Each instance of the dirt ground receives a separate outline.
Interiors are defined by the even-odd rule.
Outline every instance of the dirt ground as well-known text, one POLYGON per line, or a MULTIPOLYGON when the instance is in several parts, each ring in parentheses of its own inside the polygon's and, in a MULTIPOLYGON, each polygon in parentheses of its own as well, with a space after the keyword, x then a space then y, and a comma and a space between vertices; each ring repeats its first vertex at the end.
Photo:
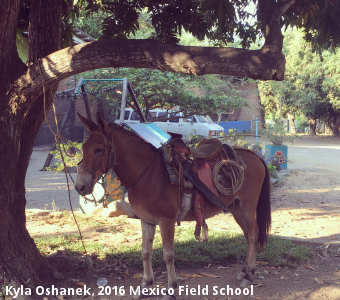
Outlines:
MULTIPOLYGON (((237 290, 240 282, 235 279, 241 268, 241 264, 226 264, 220 263, 212 264, 200 269, 176 269, 181 295, 177 292, 177 299, 228 300, 241 299, 272 300, 340 300, 340 144, 340 140, 329 137, 319 136, 313 138, 305 137, 295 142, 289 149, 294 159, 288 161, 290 176, 282 176, 277 187, 272 190, 272 234, 294 240, 300 243, 307 243, 315 253, 315 259, 294 269, 284 268, 276 268, 267 264, 259 264, 254 277, 254 288, 248 292, 254 295, 243 295, 244 290, 237 290), (212 274, 217 277, 194 276, 195 272, 212 274), (195 289, 196 295, 190 292, 190 287, 195 289), (193 275, 194 278, 185 277, 185 274, 193 275), (231 288, 235 294, 231 296, 231 288), (240 291, 242 295, 234 295, 240 291), (207 288, 208 294, 204 295, 207 288), (227 292, 229 286, 229 296, 227 292)), ((143 273, 141 269, 134 269, 122 265, 109 270, 95 273, 87 277, 80 273, 64 273, 65 279, 59 282, 60 287, 74 286, 75 278, 86 284, 96 296, 89 296, 82 299, 118 299, 132 299, 130 286, 137 287, 142 281, 135 274, 143 273), (97 280, 102 277, 108 279, 106 293, 110 291, 111 295, 98 296, 97 280), (125 292, 125 296, 113 295, 120 289, 125 292)), ((104 220, 99 219, 94 220, 105 227, 111 222, 116 232, 105 230, 84 230, 85 239, 94 240, 104 240, 111 246, 124 243, 132 244, 141 238, 140 222, 134 219, 118 218, 119 222, 108 219, 104 220), (135 233, 127 238, 126 233, 127 228, 135 233)), ((66 233, 75 233, 75 225, 71 223, 60 223, 56 217, 52 220, 47 216, 40 216, 27 211, 27 227, 32 237, 66 233)), ((231 216, 222 214, 208 220, 208 226, 217 230, 241 231, 231 216)), ((63 264, 72 265, 63 248, 62 250, 49 256, 50 262, 62 269, 63 264)), ((166 266, 155 270, 155 288, 166 286, 166 266)), ((159 295, 149 299, 162 299, 159 295)), ((182 226, 194 226, 184 222, 182 226)), ((47 299, 58 299, 46 295, 47 299)), ((63 297, 64 300, 72 297, 63 297)))

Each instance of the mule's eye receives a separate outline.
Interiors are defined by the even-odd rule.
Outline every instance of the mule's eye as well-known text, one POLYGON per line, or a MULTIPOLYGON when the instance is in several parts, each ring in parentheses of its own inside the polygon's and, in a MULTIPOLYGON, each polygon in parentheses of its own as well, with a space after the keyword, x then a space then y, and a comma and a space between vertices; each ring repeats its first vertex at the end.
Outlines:
POLYGON ((97 154, 103 152, 104 149, 98 148, 96 150, 95 148, 94 154, 97 154))

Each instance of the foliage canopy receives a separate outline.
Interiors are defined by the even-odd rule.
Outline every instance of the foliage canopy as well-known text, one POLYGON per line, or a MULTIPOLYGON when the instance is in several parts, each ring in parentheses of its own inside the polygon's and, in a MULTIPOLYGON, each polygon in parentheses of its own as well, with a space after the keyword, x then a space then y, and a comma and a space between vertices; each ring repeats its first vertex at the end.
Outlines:
MULTIPOLYGON (((92 26, 87 26, 87 33, 92 34, 95 38, 104 39, 116 38, 120 39, 135 38, 137 32, 141 25, 147 21, 152 25, 152 34, 148 37, 167 43, 178 43, 181 35, 184 31, 190 33, 199 40, 209 39, 214 45, 225 46, 236 41, 244 48, 249 48, 258 38, 263 37, 268 20, 275 7, 281 9, 280 26, 284 28, 295 27, 303 29, 305 39, 313 44, 313 50, 321 51, 326 48, 336 48, 340 43, 340 0, 283 0, 279 1, 271 0, 143 0, 65 0, 63 12, 63 21, 64 39, 69 38, 71 29, 75 20, 87 18, 101 22, 101 30, 99 35, 92 26)), ((28 31, 30 6, 29 0, 22 0, 20 12, 18 19, 18 28, 24 31, 28 31)), ((78 20, 78 25, 83 22, 78 20)))

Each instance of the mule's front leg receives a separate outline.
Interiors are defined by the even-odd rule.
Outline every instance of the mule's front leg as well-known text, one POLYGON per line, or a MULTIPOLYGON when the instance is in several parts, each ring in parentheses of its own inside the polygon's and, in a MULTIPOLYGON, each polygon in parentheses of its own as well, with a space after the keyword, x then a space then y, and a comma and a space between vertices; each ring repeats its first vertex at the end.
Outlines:
POLYGON ((159 225, 161 233, 163 248, 163 255, 164 261, 167 267, 168 279, 168 295, 164 296, 161 300, 171 300, 176 299, 175 294, 174 296, 174 291, 177 286, 177 281, 175 272, 174 261, 174 238, 175 224, 175 220, 169 219, 160 219, 159 225))
MULTIPOLYGON (((156 225, 151 224, 141 220, 142 234, 142 249, 143 271, 143 279, 141 287, 141 290, 148 287, 148 286, 153 284, 154 279, 152 267, 153 239, 154 241, 155 229, 156 225)), ((143 295, 137 295, 132 298, 136 300, 144 298, 143 297, 143 295)))

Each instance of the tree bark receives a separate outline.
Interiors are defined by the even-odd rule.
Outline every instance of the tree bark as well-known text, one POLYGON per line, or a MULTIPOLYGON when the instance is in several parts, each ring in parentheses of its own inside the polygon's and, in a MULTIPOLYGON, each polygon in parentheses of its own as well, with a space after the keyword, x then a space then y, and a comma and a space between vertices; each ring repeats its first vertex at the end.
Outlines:
MULTIPOLYGON (((0 185, 2 189, 0 193, 0 243, 0 286, 8 285, 17 288, 21 286, 32 287, 43 284, 43 280, 50 278, 51 271, 46 261, 40 254, 33 240, 26 229, 25 207, 26 203, 25 194, 25 177, 36 136, 44 120, 45 112, 43 108, 45 101, 46 112, 50 108, 57 85, 57 81, 46 89, 46 97, 41 96, 34 99, 9 91, 13 78, 17 78, 27 71, 27 67, 20 59, 16 50, 15 37, 18 10, 11 15, 12 20, 7 20, 10 24, 15 23, 14 28, 8 28, 14 31, 14 39, 11 34, 7 40, 8 46, 3 48, 8 54, 7 60, 2 61, 2 67, 0 75, 3 80, 0 83, 0 168, 0 185), (31 102, 30 107, 25 107, 21 104, 31 102)), ((60 45, 60 35, 62 0, 31 0, 29 36, 37 42, 30 44, 29 63, 34 63, 39 59, 54 51, 58 50, 60 45), (34 37, 35 30, 39 30, 40 37, 34 37), (42 38, 49 39, 47 43, 43 42, 42 38)), ((30 299, 29 296, 21 295, 16 299, 30 299)), ((8 1, 17 5, 19 1, 8 1)), ((0 21, 3 16, 0 12, 0 21)))
POLYGON ((316 135, 316 121, 315 119, 311 119, 310 121, 309 119, 309 135, 316 135))
POLYGON ((291 114, 288 113, 287 115, 288 115, 289 122, 290 132, 294 134, 296 134, 296 129, 294 119, 295 121, 295 116, 291 114))
MULTIPOLYGON (((47 86, 53 82, 57 82, 72 75, 89 70, 107 67, 119 67, 150 68, 186 74, 202 75, 207 74, 221 74, 265 80, 283 80, 285 60, 283 53, 265 53, 261 50, 247 50, 231 48, 198 47, 167 44, 152 40, 107 40, 87 43, 63 49, 49 55, 31 66, 26 74, 19 78, 12 87, 13 92, 34 97, 40 95, 42 87, 42 79, 47 86), (41 78, 40 69, 43 76, 41 78)), ((31 103, 25 103, 28 107, 31 103)))
POLYGON ((281 26, 280 21, 282 13, 280 6, 275 1, 259 0, 259 5, 258 3, 259 9, 260 18, 262 21, 262 31, 264 32, 265 42, 264 46, 261 50, 265 53, 281 53, 283 45, 283 36, 281 32, 281 26))
POLYGON ((338 137, 340 136, 339 128, 340 126, 340 113, 337 113, 337 115, 334 122, 333 129, 333 136, 338 137))

